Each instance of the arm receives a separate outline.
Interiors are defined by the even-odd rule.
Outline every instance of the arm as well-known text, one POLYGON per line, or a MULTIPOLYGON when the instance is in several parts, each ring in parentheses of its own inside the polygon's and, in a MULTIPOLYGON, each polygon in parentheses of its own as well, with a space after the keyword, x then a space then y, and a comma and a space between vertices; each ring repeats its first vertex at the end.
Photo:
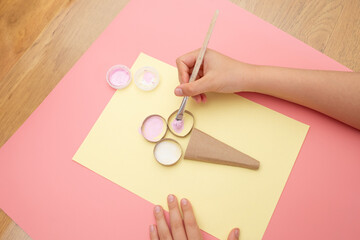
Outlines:
POLYGON ((267 66, 260 66, 243 63, 227 57, 212 50, 208 50, 205 56, 202 71, 199 79, 192 83, 188 83, 188 76, 191 72, 192 60, 195 55, 196 59, 197 50, 181 57, 177 61, 181 85, 175 89, 175 94, 180 95, 195 96, 196 101, 206 101, 206 97, 205 92, 238 92, 242 91, 262 93, 290 101, 313 109, 345 123, 355 128, 360 129, 360 73, 296 69, 267 66))
POLYGON ((255 69, 252 73, 254 78, 248 84, 249 91, 257 92, 273 96, 287 100, 313 109, 336 119, 356 128, 360 130, 360 73, 312 70, 294 69, 265 66, 254 66, 255 69))

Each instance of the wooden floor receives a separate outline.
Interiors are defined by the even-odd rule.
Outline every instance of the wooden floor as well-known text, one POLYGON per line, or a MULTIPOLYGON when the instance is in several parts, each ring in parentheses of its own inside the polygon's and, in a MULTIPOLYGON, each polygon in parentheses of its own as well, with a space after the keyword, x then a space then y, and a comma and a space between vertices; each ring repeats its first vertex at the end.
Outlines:
MULTIPOLYGON (((0 0, 0 146, 2 146, 30 115, 50 92, 92 43, 126 4, 129 0, 69 0, 65 1, 49 0, 0 0)), ((355 71, 360 71, 360 0, 230 0, 236 4, 304 42, 355 71)), ((0 240, 9 239, 30 239, 17 225, 8 218, 4 212, 0 211, 0 240)))
POLYGON ((31 240, 31 238, 14 222, 0 209, 0 240, 31 240))

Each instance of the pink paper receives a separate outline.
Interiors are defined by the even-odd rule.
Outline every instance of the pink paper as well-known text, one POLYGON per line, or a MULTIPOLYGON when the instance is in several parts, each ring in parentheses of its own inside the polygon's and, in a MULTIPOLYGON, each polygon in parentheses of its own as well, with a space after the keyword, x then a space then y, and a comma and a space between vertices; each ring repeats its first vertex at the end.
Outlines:
MULTIPOLYGON (((148 225, 154 222, 152 215, 153 205, 72 161, 72 157, 88 133, 114 92, 104 81, 106 71, 118 61, 130 67, 141 51, 173 65, 177 57, 189 51, 200 47, 215 9, 220 12, 209 47, 240 60, 252 63, 316 69, 347 70, 347 68, 258 18, 227 1, 216 0, 208 1, 176 0, 172 1, 160 0, 132 0, 81 58, 40 106, 5 145, 0 150, 0 207, 12 218, 34 239, 148 239, 148 225), (128 34, 122 35, 117 29, 121 29, 128 34)), ((360 239, 360 132, 314 111, 274 98, 257 94, 241 94, 246 97, 307 124, 311 126, 304 144, 263 239, 360 239)), ((214 239, 206 234, 206 239, 214 239)))

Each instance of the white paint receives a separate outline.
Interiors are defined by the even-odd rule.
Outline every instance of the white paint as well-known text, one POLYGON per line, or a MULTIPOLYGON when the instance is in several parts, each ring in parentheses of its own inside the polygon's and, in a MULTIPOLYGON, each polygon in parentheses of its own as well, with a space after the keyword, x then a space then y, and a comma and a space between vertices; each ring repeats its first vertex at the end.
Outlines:
POLYGON ((182 153, 181 148, 179 144, 171 140, 167 140, 165 139, 157 144, 155 147, 154 154, 156 159, 160 164, 167 165, 171 165, 177 162, 180 158, 182 153))

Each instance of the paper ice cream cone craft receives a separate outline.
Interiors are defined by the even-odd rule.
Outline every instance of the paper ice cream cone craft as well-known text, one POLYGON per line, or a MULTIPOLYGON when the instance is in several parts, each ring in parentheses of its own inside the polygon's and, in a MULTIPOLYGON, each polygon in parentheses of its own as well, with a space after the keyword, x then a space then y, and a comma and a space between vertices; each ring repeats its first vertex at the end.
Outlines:
POLYGON ((252 169, 258 169, 260 164, 257 160, 216 139, 205 133, 195 128, 193 128, 191 136, 184 157, 185 159, 202 161, 205 162, 221 164, 235 166, 252 169))

